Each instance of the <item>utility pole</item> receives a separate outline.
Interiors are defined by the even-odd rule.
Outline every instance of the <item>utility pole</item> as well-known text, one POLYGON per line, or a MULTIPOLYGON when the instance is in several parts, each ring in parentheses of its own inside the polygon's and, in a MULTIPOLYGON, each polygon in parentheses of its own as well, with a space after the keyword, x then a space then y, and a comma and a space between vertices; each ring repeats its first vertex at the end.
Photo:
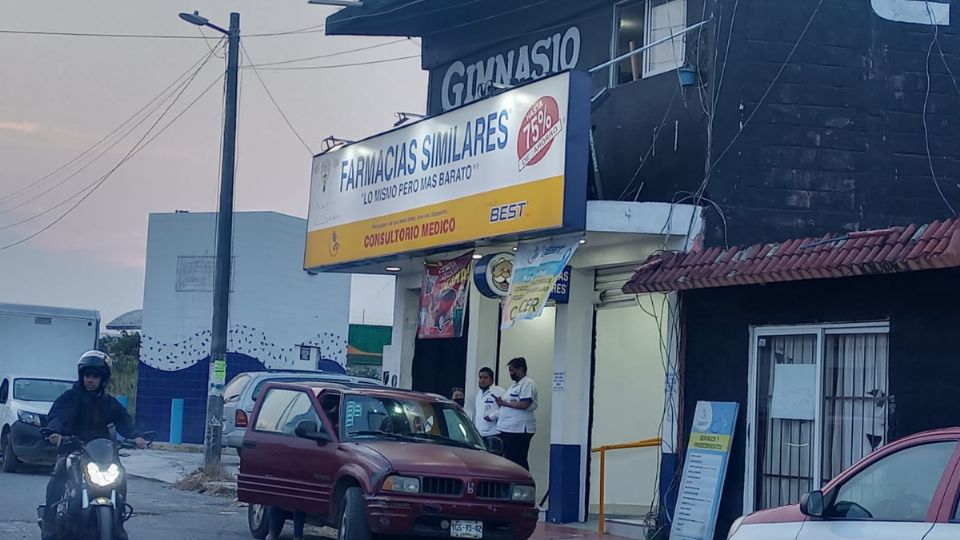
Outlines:
POLYGON ((215 274, 213 296, 213 311, 206 424, 204 443, 204 470, 210 473, 219 472, 221 468, 223 399, 227 362, 227 344, 232 246, 233 201, 236 141, 238 86, 238 69, 240 49, 240 17, 238 13, 231 13, 229 29, 225 30, 213 24, 195 12, 194 14, 180 14, 181 18, 193 24, 212 28, 226 35, 228 39, 225 105, 219 204, 217 227, 215 274))

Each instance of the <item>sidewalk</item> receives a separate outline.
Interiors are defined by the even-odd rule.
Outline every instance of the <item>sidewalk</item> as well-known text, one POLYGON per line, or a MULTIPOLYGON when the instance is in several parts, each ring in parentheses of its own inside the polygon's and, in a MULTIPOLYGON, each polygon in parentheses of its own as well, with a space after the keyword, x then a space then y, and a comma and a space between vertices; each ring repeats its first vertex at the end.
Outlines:
MULTIPOLYGON (((134 476, 150 479, 172 484, 189 474, 194 472, 202 466, 204 457, 202 453, 183 451, 173 451, 154 449, 146 450, 131 450, 127 452, 128 456, 121 459, 128 474, 134 476)), ((225 473, 236 476, 239 466, 239 457, 235 455, 223 454, 222 461, 225 473)))

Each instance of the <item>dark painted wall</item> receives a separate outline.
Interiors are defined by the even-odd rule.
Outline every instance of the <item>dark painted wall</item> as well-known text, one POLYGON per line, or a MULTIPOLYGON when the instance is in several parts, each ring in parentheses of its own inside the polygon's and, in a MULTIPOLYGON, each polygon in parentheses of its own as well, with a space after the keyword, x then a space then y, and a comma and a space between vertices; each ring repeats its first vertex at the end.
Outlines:
MULTIPOLYGON (((819 0, 784 2, 741 0, 734 21, 732 1, 720 1, 718 24, 720 49, 718 71, 724 71, 714 132, 712 160, 716 161, 754 109, 758 111, 712 174, 706 194, 726 212, 729 243, 750 243, 847 230, 878 228, 911 222, 927 222, 953 214, 938 194, 929 167, 923 132, 923 109, 926 91, 927 52, 934 38, 934 26, 888 21, 877 15, 865 0, 834 0, 824 2, 775 86, 769 87, 815 11, 819 0), (732 20, 734 28, 728 55, 726 45, 732 20), (770 91, 761 107, 756 108, 768 87, 770 91)), ((935 44, 930 59, 930 93, 926 113, 933 163, 944 192, 954 207, 960 209, 960 147, 956 127, 960 110, 957 83, 947 72, 944 61, 956 72, 959 68, 958 4, 953 2, 952 25, 938 27, 942 59, 935 44)), ((708 244, 722 245, 722 225, 715 214, 709 216, 708 244)))
POLYGON ((960 425, 960 402, 957 398, 956 381, 960 380, 960 352, 953 337, 960 322, 960 270, 939 270, 880 276, 808 281, 761 286, 719 288, 685 292, 681 295, 685 314, 683 389, 684 442, 687 438, 697 400, 740 402, 741 408, 722 499, 716 538, 724 538, 729 526, 742 510, 749 347, 749 329, 751 325, 767 325, 890 320, 889 361, 890 393, 897 402, 890 423, 895 438, 930 429, 960 425))

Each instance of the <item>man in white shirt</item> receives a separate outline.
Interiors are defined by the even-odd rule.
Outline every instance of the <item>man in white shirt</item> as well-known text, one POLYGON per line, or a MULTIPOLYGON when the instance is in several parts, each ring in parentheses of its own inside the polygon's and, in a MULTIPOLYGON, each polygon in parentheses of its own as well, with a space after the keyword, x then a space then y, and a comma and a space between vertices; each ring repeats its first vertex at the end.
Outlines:
POLYGON ((495 398, 500 408, 497 426, 500 433, 500 437, 504 444, 504 457, 529 470, 528 455, 530 444, 536 429, 536 422, 534 413, 538 405, 538 399, 536 386, 533 380, 527 376, 527 364, 525 358, 519 357, 511 360, 508 364, 510 376, 514 383, 505 393, 502 398, 495 398))
POLYGON ((496 399, 503 396, 504 390, 498 386, 494 385, 494 371, 488 367, 484 367, 479 372, 479 385, 480 391, 476 397, 474 411, 474 423, 478 431, 489 448, 489 439, 499 435, 497 424, 499 409, 496 399))

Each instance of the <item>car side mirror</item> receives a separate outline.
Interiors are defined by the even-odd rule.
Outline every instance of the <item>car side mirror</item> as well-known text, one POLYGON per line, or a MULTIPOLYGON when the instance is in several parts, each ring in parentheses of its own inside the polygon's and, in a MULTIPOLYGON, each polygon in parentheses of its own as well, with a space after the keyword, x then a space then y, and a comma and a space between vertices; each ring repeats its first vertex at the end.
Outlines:
POLYGON ((295 436, 306 439, 313 440, 319 443, 329 442, 330 441, 329 437, 325 431, 321 430, 316 422, 304 420, 300 422, 295 429, 295 436))
POLYGON ((800 504, 800 510, 805 516, 817 518, 822 518, 825 514, 825 505, 823 492, 818 490, 806 494, 801 497, 800 504))
POLYGON ((486 446, 489 452, 502 457, 504 454, 504 444, 502 440, 498 437, 492 437, 488 439, 486 446))

